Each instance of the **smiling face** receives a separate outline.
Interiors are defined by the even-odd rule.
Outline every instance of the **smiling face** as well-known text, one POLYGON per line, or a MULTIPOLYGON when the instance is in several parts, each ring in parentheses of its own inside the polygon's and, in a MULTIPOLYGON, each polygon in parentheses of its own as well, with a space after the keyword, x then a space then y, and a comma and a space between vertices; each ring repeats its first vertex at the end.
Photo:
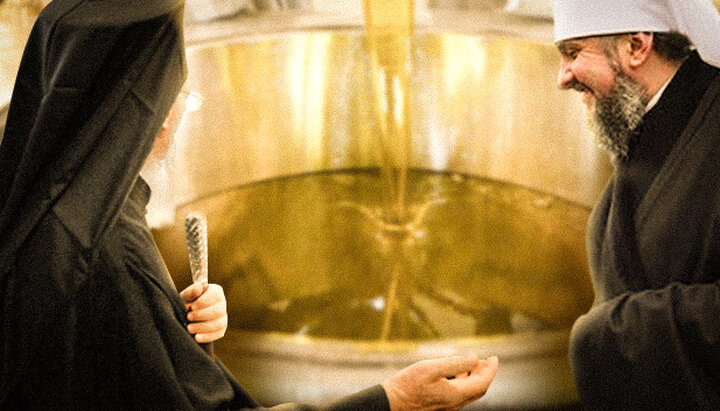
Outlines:
POLYGON ((631 142, 637 134, 637 130, 645 111, 644 88, 632 79, 623 71, 615 39, 596 37, 589 37, 563 41, 558 46, 561 56, 561 65, 558 77, 559 88, 575 90, 583 94, 583 101, 587 109, 586 115, 589 127, 594 133, 597 144, 616 158, 624 159, 629 156, 631 142))
POLYGON ((558 86, 563 89, 572 89, 583 93, 583 102, 590 108, 598 98, 607 97, 615 86, 615 79, 620 70, 619 64, 613 54, 608 40, 597 37, 587 37, 563 41, 557 45, 561 56, 561 64, 558 76, 558 86))

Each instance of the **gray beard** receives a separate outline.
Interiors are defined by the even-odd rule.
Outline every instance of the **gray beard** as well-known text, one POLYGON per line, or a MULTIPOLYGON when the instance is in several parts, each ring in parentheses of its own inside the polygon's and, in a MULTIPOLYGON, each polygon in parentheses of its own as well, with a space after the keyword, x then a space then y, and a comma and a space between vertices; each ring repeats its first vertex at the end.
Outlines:
POLYGON ((611 155, 616 160, 628 160, 631 146, 639 133, 638 128, 645 113, 645 104, 642 97, 643 93, 642 87, 622 73, 619 73, 616 78, 616 84, 610 95, 596 100, 594 113, 589 108, 586 117, 589 129, 593 132, 596 144, 611 155))

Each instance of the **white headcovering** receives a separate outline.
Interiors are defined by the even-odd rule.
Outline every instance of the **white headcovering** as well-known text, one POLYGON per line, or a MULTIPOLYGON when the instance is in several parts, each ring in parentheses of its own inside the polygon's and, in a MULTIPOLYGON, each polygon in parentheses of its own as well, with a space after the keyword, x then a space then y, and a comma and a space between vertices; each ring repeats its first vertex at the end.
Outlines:
POLYGON ((701 58, 710 64, 720 68, 720 14, 710 0, 553 0, 553 10, 555 34, 555 41, 587 36, 644 31, 666 32, 675 31, 685 34, 696 47, 701 58))

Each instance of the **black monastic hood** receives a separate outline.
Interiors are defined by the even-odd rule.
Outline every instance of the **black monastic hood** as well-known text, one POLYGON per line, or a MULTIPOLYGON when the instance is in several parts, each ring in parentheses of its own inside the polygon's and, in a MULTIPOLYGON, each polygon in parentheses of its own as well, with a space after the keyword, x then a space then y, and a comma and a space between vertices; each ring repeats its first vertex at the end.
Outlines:
POLYGON ((0 283, 2 285, 15 253, 45 213, 52 208, 84 248, 92 248, 112 222, 138 175, 164 119, 181 87, 186 75, 182 29, 183 0, 54 0, 42 11, 32 31, 21 62, 11 102, 5 131, 0 147, 0 283))

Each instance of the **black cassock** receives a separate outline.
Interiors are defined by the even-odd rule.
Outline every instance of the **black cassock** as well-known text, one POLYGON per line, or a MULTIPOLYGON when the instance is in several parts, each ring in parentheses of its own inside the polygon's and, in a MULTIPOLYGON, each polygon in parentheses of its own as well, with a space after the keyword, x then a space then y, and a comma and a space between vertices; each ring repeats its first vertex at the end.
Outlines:
MULTIPOLYGON (((182 32, 183 0, 55 0, 39 15, 26 47, 16 82, 0 153, 0 409, 230 409, 259 407, 220 362, 209 357, 187 332, 184 307, 147 227, 144 214, 150 190, 138 174, 186 77, 182 32)), ((389 409, 383 388, 379 385, 321 408, 343 410, 389 409)), ((281 409, 304 409, 313 407, 291 404, 281 409)))
POLYGON ((720 409, 720 77, 718 69, 706 64, 694 53, 680 68, 656 105, 645 115, 639 137, 633 146, 629 160, 618 162, 611 181, 591 215, 588 237, 589 260, 596 297, 592 309, 575 323, 571 336, 570 355, 582 403, 589 409, 618 409, 637 410, 720 409))

